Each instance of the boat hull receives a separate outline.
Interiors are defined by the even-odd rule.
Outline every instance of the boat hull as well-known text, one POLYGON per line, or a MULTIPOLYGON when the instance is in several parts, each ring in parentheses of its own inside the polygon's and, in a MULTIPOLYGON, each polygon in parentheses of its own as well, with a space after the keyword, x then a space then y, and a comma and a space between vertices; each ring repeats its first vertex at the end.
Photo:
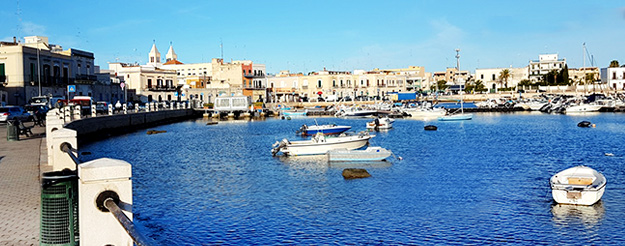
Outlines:
POLYGON ((552 195, 554 200, 558 203, 562 204, 583 205, 592 205, 599 201, 603 195, 605 191, 605 186, 598 190, 577 191, 573 190, 569 191, 565 190, 552 190, 552 195))
POLYGON ((305 141, 293 141, 290 145, 286 146, 281 150, 284 154, 289 156, 308 155, 316 155, 325 154, 329 151, 335 149, 346 149, 351 150, 360 148, 366 145, 370 138, 374 137, 374 135, 367 135, 365 136, 357 136, 339 137, 335 139, 329 138, 324 142, 314 142, 309 140, 305 141))
POLYGON ((373 161, 382 161, 389 157, 393 153, 388 150, 378 147, 371 147, 364 150, 349 150, 341 149, 331 150, 327 152, 329 161, 338 162, 343 162, 366 161, 364 162, 373 161))
POLYGON ((473 114, 459 114, 455 115, 452 115, 439 117, 438 120, 441 121, 458 121, 467 120, 471 120, 473 116, 473 114))
POLYGON ((344 126, 324 127, 323 126, 317 127, 311 126, 301 132, 303 133, 301 134, 308 136, 314 135, 318 133, 321 133, 325 135, 333 135, 342 133, 352 128, 350 127, 352 126, 344 126))

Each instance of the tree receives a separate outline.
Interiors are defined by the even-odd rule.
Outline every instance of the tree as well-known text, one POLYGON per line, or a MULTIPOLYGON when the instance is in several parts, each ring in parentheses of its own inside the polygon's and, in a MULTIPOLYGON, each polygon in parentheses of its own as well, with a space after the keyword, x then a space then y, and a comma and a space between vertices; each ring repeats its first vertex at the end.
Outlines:
POLYGON ((478 92, 480 92, 487 91, 487 90, 482 80, 477 80, 474 84, 474 90, 478 92))
POLYGON ((566 66, 561 70, 560 71, 557 78, 557 84, 560 85, 568 85, 570 84, 569 79, 568 69, 568 65, 564 65, 566 66))
POLYGON ((590 84, 594 83, 595 79, 595 73, 589 73, 585 74, 584 80, 584 84, 590 84))
POLYGON ((500 72, 500 81, 502 84, 501 88, 502 87, 504 87, 503 85, 505 82, 505 87, 508 87, 508 83, 507 85, 508 80, 511 76, 509 69, 505 69, 500 72))
POLYGON ((609 67, 619 67, 619 62, 616 60, 612 60, 610 63, 609 67))

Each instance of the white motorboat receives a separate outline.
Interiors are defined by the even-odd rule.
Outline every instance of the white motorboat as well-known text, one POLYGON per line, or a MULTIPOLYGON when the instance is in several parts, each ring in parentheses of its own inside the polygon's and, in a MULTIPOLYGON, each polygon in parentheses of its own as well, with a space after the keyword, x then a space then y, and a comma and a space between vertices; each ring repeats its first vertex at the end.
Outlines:
POLYGON ((550 178, 550 183, 552 190, 552 196, 557 203, 579 205, 592 205, 602 198, 607 182, 606 178, 602 174, 591 168, 581 165, 561 171, 550 178))
POLYGON ((416 118, 431 118, 443 116, 446 114, 446 110, 443 108, 433 108, 429 109, 425 108, 406 108, 402 111, 408 114, 410 114, 411 117, 416 118))
POLYGON ((565 112, 566 113, 574 113, 593 112, 598 112, 603 106, 604 105, 593 104, 581 103, 579 104, 566 107, 565 112))
POLYGON ((367 122, 366 127, 368 129, 388 129, 392 128, 392 124, 393 124, 395 120, 387 117, 383 117, 385 118, 377 118, 370 122, 367 122))
POLYGON ((337 137, 327 137, 322 133, 318 133, 310 140, 294 141, 290 141, 286 139, 275 143, 271 151, 274 156, 280 152, 281 152, 288 156, 307 155, 311 155, 326 154, 329 150, 338 149, 346 149, 351 150, 360 148, 366 145, 371 138, 375 137, 375 135, 371 135, 366 132, 360 132, 359 134, 353 135, 342 134, 337 137))
POLYGON ((357 150, 337 149, 331 150, 327 152, 329 162, 330 161, 344 162, 359 161, 382 161, 389 157, 392 153, 391 151, 381 147, 368 147, 364 150, 357 150))

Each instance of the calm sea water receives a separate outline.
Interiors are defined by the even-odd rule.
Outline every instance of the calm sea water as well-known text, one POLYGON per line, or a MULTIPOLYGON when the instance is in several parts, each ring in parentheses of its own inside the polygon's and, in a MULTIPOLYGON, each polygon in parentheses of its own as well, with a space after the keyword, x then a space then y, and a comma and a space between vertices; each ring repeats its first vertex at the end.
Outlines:
MULTIPOLYGON (((163 134, 147 135, 142 131, 83 146, 79 150, 93 152, 83 160, 108 157, 126 160, 133 165, 134 219, 142 232, 164 245, 247 244, 264 245, 287 244, 306 245, 333 244, 337 245, 352 244, 485 244, 496 243, 566 245, 625 245, 625 147, 625 114, 606 113, 591 115, 574 116, 533 113, 476 114, 473 120, 462 122, 446 122, 399 119, 391 130, 380 133, 371 141, 373 145, 388 148, 404 160, 393 159, 384 164, 365 164, 372 178, 345 181, 341 175, 343 168, 357 166, 353 164, 329 165, 323 157, 300 157, 288 158, 272 157, 269 150, 273 143, 283 138, 296 139, 295 132, 302 124, 313 124, 312 117, 289 120, 270 119, 263 121, 231 121, 207 126, 204 120, 189 121, 155 128, 168 131, 163 134), (555 205, 551 197, 548 181, 553 174, 566 168, 584 164, 604 173, 609 182, 601 203, 588 207, 555 205), (596 123, 596 128, 579 128, 575 125, 584 119, 596 123), (438 125, 438 131, 424 131, 423 127, 429 124, 438 125)), ((333 123, 351 125, 355 131, 365 130, 366 119, 317 118, 320 124, 333 123)))

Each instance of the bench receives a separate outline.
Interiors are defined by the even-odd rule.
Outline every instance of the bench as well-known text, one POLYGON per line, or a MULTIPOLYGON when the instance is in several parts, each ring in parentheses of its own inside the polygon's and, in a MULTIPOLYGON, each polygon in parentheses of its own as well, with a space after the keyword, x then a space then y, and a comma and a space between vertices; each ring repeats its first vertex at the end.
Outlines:
POLYGON ((18 125, 17 123, 18 130, 20 135, 25 135, 27 137, 32 136, 33 134, 31 130, 34 126, 35 125, 31 126, 28 127, 24 125, 22 121, 19 121, 18 125))

